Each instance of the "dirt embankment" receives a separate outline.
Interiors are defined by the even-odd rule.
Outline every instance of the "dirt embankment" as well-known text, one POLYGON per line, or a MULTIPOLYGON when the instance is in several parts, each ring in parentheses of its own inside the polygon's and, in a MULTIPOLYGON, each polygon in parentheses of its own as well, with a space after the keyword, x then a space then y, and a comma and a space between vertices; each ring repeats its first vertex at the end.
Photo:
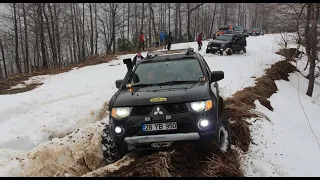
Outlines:
POLYGON ((256 79, 256 85, 253 87, 248 87, 236 93, 231 97, 225 100, 225 118, 229 119, 231 126, 231 135, 232 143, 235 147, 232 151, 225 154, 213 154, 209 159, 204 161, 199 159, 199 155, 193 145, 188 144, 180 148, 163 152, 155 152, 150 154, 131 157, 130 156, 125 158, 130 159, 124 163, 123 159, 113 164, 100 168, 83 176, 97 176, 101 177, 112 176, 125 176, 129 177, 134 176, 159 176, 163 177, 186 176, 221 176, 225 177, 240 176, 244 176, 244 173, 241 167, 239 152, 235 149, 240 149, 245 152, 247 151, 251 142, 251 136, 249 128, 249 123, 244 119, 263 116, 252 111, 255 107, 254 101, 257 100, 264 106, 273 111, 273 109, 268 99, 271 95, 277 91, 277 87, 274 81, 282 79, 284 80, 288 80, 288 73, 298 70, 294 66, 287 61, 279 61, 266 70, 266 75, 256 79))

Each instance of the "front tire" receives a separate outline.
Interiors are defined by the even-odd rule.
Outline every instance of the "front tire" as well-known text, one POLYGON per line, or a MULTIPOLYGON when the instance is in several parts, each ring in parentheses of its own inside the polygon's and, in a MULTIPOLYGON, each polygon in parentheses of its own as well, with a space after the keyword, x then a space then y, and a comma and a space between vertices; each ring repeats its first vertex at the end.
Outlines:
POLYGON ((206 53, 210 53, 210 49, 206 49, 206 53))
POLYGON ((124 151, 124 148, 120 147, 122 146, 114 140, 111 135, 111 129, 109 125, 107 124, 103 130, 103 133, 101 143, 101 149, 103 153, 103 155, 108 164, 113 163, 117 161, 123 157, 127 152, 124 151))
POLYGON ((221 126, 220 125, 219 129, 216 134, 216 140, 218 148, 218 153, 225 153, 231 150, 231 135, 229 127, 229 122, 227 120, 223 120, 221 126))
POLYGON ((227 56, 228 54, 229 56, 233 54, 233 52, 231 48, 227 48, 225 51, 227 56))

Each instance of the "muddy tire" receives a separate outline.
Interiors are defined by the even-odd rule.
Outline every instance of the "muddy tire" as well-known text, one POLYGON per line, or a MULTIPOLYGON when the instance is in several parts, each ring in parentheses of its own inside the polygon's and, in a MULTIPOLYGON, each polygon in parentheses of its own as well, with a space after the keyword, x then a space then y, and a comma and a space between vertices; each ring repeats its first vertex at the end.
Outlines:
POLYGON ((121 154, 118 150, 118 147, 116 143, 112 137, 111 134, 111 129, 109 125, 107 124, 103 130, 103 133, 101 143, 101 149, 103 153, 103 155, 108 164, 113 163, 117 161, 121 158, 121 154))
POLYGON ((232 49, 231 48, 227 48, 226 51, 226 55, 230 55, 229 56, 233 54, 232 49))
POLYGON ((246 51, 247 53, 246 48, 247 47, 244 47, 242 51, 245 55, 246 51))
POLYGON ((231 150, 231 135, 229 126, 229 122, 227 120, 223 120, 221 125, 219 129, 216 134, 216 139, 215 137, 217 144, 217 153, 225 153, 231 150))

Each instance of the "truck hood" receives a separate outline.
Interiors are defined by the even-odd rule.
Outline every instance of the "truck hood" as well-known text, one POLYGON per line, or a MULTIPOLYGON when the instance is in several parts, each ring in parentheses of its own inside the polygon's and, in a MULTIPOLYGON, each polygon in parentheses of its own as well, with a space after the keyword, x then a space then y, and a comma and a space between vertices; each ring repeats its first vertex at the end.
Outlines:
POLYGON ((186 102, 197 101, 207 99, 209 98, 208 90, 209 88, 209 82, 203 83, 200 82, 195 84, 183 84, 173 85, 157 86, 153 86, 137 88, 133 92, 133 94, 126 89, 122 90, 116 99, 113 107, 123 107, 138 106, 154 104, 162 104, 169 103, 186 102), (150 99, 158 97, 166 98, 166 101, 158 102, 150 102, 150 99))

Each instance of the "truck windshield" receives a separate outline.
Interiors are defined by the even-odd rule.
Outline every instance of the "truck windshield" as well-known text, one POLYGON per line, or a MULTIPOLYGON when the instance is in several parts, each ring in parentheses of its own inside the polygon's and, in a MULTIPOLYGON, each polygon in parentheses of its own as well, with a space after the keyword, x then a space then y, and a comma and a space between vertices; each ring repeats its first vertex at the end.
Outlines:
POLYGON ((216 40, 227 41, 232 41, 232 36, 225 35, 221 35, 217 37, 216 40))
POLYGON ((241 26, 234 26, 233 29, 235 31, 243 31, 245 29, 241 26))
POLYGON ((194 82, 199 82, 199 78, 204 76, 199 63, 197 59, 180 59, 178 60, 152 61, 139 64, 139 65, 134 72, 130 80, 132 87, 142 85, 151 85, 160 84, 168 82, 187 82, 185 83, 194 82))

